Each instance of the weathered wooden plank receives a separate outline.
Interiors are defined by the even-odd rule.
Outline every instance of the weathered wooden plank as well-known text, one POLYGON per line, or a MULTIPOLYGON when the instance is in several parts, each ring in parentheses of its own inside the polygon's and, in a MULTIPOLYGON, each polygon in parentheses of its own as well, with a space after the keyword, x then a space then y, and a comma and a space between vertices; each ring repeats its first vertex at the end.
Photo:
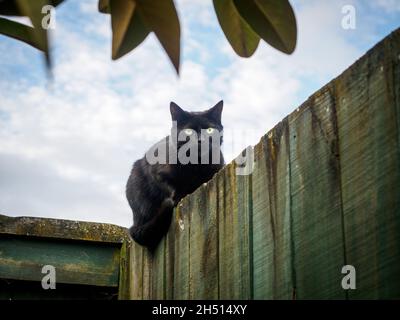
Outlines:
POLYGON ((252 297, 251 266, 250 260, 251 254, 250 250, 251 243, 249 225, 251 205, 249 192, 251 187, 249 184, 250 176, 237 175, 234 161, 226 167, 224 171, 217 175, 218 191, 218 201, 219 249, 219 295, 220 299, 249 299, 252 297))
POLYGON ((128 229, 118 226, 109 224, 78 221, 74 221, 58 219, 27 217, 9 217, 0 214, 0 234, 4 234, 28 236, 33 236, 51 238, 73 240, 80 240, 98 242, 103 242, 120 243, 131 240, 126 230, 128 229))
POLYGON ((290 299, 294 296, 295 276, 293 266, 291 234, 290 191, 289 132, 288 119, 286 118, 266 135, 255 148, 255 165, 252 180, 252 201, 253 209, 252 226, 253 248, 253 287, 255 299, 290 299))
POLYGON ((393 101, 397 118, 398 137, 399 149, 400 149, 400 89, 400 28, 391 34, 388 38, 384 40, 385 50, 385 54, 388 60, 387 68, 385 68, 387 88, 389 97, 393 101))
POLYGON ((236 245, 234 227, 238 224, 237 217, 237 207, 236 178, 234 164, 230 162, 224 169, 223 173, 217 176, 219 202, 218 203, 218 218, 219 232, 218 236, 219 244, 219 299, 233 299, 238 298, 239 292, 239 280, 234 276, 237 276, 238 253, 235 247, 236 245), (231 281, 234 277, 235 281, 231 281))
MULTIPOLYGON (((393 52, 385 52, 383 43, 380 43, 335 81, 339 98, 338 118, 343 206, 347 263, 356 267, 357 277, 357 289, 349 291, 349 298, 389 298, 400 297, 400 270, 399 266, 400 258, 400 172, 398 111, 393 99, 394 95, 398 96, 399 92, 393 92, 389 88, 398 88, 398 84, 391 83, 398 80, 393 78, 393 52)), ((398 34, 396 39, 387 39, 384 41, 398 41, 398 34)))
MULTIPOLYGON (((238 196, 238 211, 237 209, 238 217, 238 223, 235 228, 237 245, 237 250, 239 251, 237 264, 239 271, 238 277, 239 285, 239 294, 238 298, 244 300, 253 298, 253 283, 252 264, 253 260, 252 253, 253 255, 252 247, 253 243, 252 232, 252 173, 246 174, 247 175, 236 174, 236 193, 238 196)), ((246 154, 250 162, 254 155, 246 154)), ((254 152, 251 148, 246 152, 254 152)))
POLYGON ((138 243, 132 242, 132 250, 131 267, 132 273, 131 277, 132 281, 131 284, 133 293, 132 294, 132 299, 137 300, 143 300, 143 286, 144 264, 144 248, 137 244, 138 243))
POLYGON ((189 298, 189 289, 190 271, 189 267, 190 261, 189 255, 190 243, 190 213, 192 209, 192 197, 187 197, 179 203, 177 208, 175 210, 174 233, 174 268, 173 291, 173 299, 184 300, 189 298))
POLYGON ((289 116, 290 143, 291 193, 292 230, 294 247, 294 261, 296 272, 296 299, 346 299, 346 294, 341 285, 342 275, 341 270, 345 263, 341 198, 341 189, 335 97, 335 90, 332 84, 326 86, 313 95, 303 106, 289 116))
POLYGON ((267 166, 265 148, 264 136, 254 149, 254 156, 255 160, 252 181, 253 225, 252 223, 253 245, 253 295, 255 299, 273 299, 272 277, 273 273, 273 257, 271 247, 273 242, 272 233, 270 229, 270 220, 268 219, 269 197, 268 193, 264 187, 268 185, 267 166))
POLYGON ((180 227, 175 218, 175 211, 173 217, 169 231, 166 236, 165 253, 165 297, 168 301, 174 299, 174 282, 175 272, 174 268, 175 258, 175 242, 176 232, 178 231, 175 229, 180 227))
POLYGON ((105 245, 75 241, 58 241, 51 239, 30 238, 5 235, 0 236, 0 278, 22 280, 41 281, 44 275, 41 272, 43 266, 48 265, 53 265, 56 269, 56 279, 57 283, 94 285, 99 286, 117 287, 119 283, 120 253, 120 247, 113 245, 105 245))
POLYGON ((195 193, 196 196, 192 207, 191 218, 190 239, 190 246, 189 255, 190 261, 189 265, 190 279, 190 299, 218 299, 218 239, 217 206, 217 189, 215 180, 211 180, 207 184, 203 184, 195 193))
POLYGON ((134 281, 137 281, 132 278, 133 272, 133 268, 132 270, 133 264, 132 257, 133 253, 132 248, 132 241, 127 241, 122 244, 120 251, 120 269, 119 276, 118 299, 123 300, 133 299, 134 289, 134 281))
POLYGON ((160 300, 165 299, 166 294, 165 273, 165 249, 166 241, 165 236, 160 242, 152 255, 153 255, 152 263, 151 278, 151 296, 153 300, 160 300))
POLYGON ((143 248, 143 298, 144 300, 148 300, 152 299, 152 276, 153 272, 152 268, 153 264, 153 255, 150 251, 145 248, 143 248))

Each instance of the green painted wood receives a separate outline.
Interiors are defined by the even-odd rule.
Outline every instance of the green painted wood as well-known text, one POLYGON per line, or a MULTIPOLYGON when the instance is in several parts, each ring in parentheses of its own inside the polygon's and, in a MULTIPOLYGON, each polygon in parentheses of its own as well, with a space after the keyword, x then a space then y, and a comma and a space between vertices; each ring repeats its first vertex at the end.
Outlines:
POLYGON ((58 239, 91 241, 96 242, 122 243, 125 241, 131 241, 126 228, 110 224, 55 219, 30 217, 10 217, 0 214, 0 234, 4 234, 41 237, 58 239))
POLYGON ((341 197, 340 165, 339 161, 338 138, 336 112, 336 100, 334 86, 330 84, 321 89, 311 97, 298 110, 289 116, 291 185, 291 208, 293 225, 294 263, 296 271, 296 299, 346 299, 346 293, 341 286, 342 275, 340 271, 345 264, 345 258, 343 232, 343 221, 341 197))
POLYGON ((103 299, 129 299, 133 298, 132 274, 133 256, 132 241, 125 228, 106 224, 43 218, 25 217, 11 217, 0 215, 0 279, 7 279, 5 283, 10 298, 25 298, 23 297, 56 299, 64 297, 81 298, 85 297, 103 299), (47 264, 56 266, 57 294, 43 294, 35 289, 44 276, 41 272, 42 267, 47 264), (74 287, 77 292, 73 295, 74 287), (20 291, 25 287, 25 292, 20 291))
POLYGON ((132 257, 133 253, 132 248, 132 242, 128 241, 123 243, 120 249, 120 253, 119 266, 120 270, 119 275, 119 281, 118 300, 125 300, 132 299, 134 290, 133 287, 133 281, 132 277, 133 273, 132 266, 133 266, 132 262, 132 257))
POLYGON ((152 255, 153 255, 151 267, 151 298, 154 300, 160 300, 165 299, 166 295, 165 271, 165 243, 166 241, 165 236, 161 241, 156 249, 152 255))
POLYGON ((57 283, 94 285, 98 286, 117 287, 119 283, 120 253, 120 248, 115 246, 81 242, 82 241, 60 241, 44 239, 2 235, 0 238, 0 278, 7 279, 41 281, 44 275, 41 272, 43 265, 53 265, 56 269, 56 279, 57 283))
POLYGON ((143 282, 143 298, 144 300, 148 300, 153 299, 152 294, 152 276, 153 272, 152 268, 153 262, 153 254, 148 250, 143 248, 143 276, 142 274, 143 282))
POLYGON ((164 253, 154 257, 155 261, 143 269, 150 275, 153 287, 160 270, 157 266, 164 265, 164 297, 176 299, 298 299, 399 298, 400 265, 400 91, 400 70, 399 29, 341 75, 316 93, 296 111, 279 123, 254 147, 255 155, 254 172, 248 176, 236 176, 234 163, 229 164, 209 182, 181 201, 177 209, 170 233, 162 244, 164 253), (346 264, 355 265, 357 273, 357 290, 345 291, 341 286, 343 275, 340 269, 346 264))
MULTIPOLYGON (((239 270, 238 274, 239 286, 239 294, 238 298, 244 300, 253 299, 253 278, 252 271, 253 256, 252 247, 253 243, 252 232, 252 174, 246 175, 236 175, 236 189, 238 209, 237 211, 238 215, 238 223, 235 227, 237 245, 236 249, 239 253, 238 255, 239 259, 237 265, 239 270)), ((247 155, 248 157, 252 157, 251 155, 247 155)))
POLYGON ((290 187, 289 136, 288 118, 286 118, 266 135, 255 148, 255 164, 252 176, 252 204, 253 208, 252 227, 253 251, 252 255, 253 263, 253 287, 255 299, 290 299, 294 297, 295 279, 291 234, 290 187))
POLYGON ((217 205, 217 189, 215 180, 211 180, 208 184, 201 186, 196 192, 196 197, 194 200, 191 212, 191 226, 190 230, 189 271, 190 275, 189 296, 190 299, 218 299, 218 240, 217 205))
POLYGON ((289 130, 288 119, 286 118, 267 135, 266 144, 266 156, 268 179, 267 190, 270 204, 269 211, 270 232, 273 234, 273 241, 269 245, 272 251, 273 272, 272 277, 273 297, 276 299, 292 299, 295 293, 294 289, 296 285, 295 272, 293 266, 293 255, 291 210, 290 185, 290 165, 289 142, 289 130))
POLYGON ((132 245, 132 251, 131 266, 132 272, 131 276, 132 286, 132 299, 136 300, 140 300, 144 298, 143 293, 143 286, 144 264, 144 248, 134 242, 132 245))
POLYGON ((185 200, 180 202, 175 210, 174 223, 173 225, 174 229, 174 267, 173 290, 173 299, 184 300, 189 298, 190 266, 190 259, 189 255, 190 245, 190 227, 191 223, 190 218, 190 213, 192 210, 192 197, 186 197, 185 200))
POLYGON ((235 236, 234 228, 238 225, 237 216, 237 201, 235 173, 234 163, 231 163, 226 166, 222 175, 218 175, 217 181, 219 198, 218 205, 218 218, 219 232, 218 236, 219 246, 219 299, 234 299, 239 297, 239 285, 240 280, 232 281, 232 278, 236 278, 238 275, 238 267, 239 259, 237 250, 235 250, 237 243, 235 240, 235 236))
MULTIPOLYGON (((387 56, 389 60, 389 66, 384 70, 388 71, 386 73, 389 94, 391 99, 393 99, 397 116, 397 129, 400 128, 400 32, 397 30, 390 35, 390 38, 385 40, 385 51, 387 56)), ((400 130, 398 129, 398 135, 399 151, 400 149, 400 130)))
MULTIPOLYGON (((179 228, 179 223, 176 222, 175 211, 173 218, 168 234, 166 235, 165 254, 165 288, 165 297, 168 301, 174 299, 174 282, 175 274, 174 270, 175 258, 175 239, 177 230, 175 229, 179 228)), ((179 255, 179 250, 178 253, 179 255)))
POLYGON ((398 41, 398 30, 396 36, 390 37, 379 44, 335 81, 339 98, 338 115, 342 189, 347 263, 354 266, 357 272, 357 289, 349 292, 349 298, 400 298, 400 270, 399 266, 400 256, 400 172, 398 111, 393 99, 394 95, 398 96, 400 92, 394 92, 390 88, 398 88, 398 84, 394 84, 393 69, 393 53, 385 51, 385 41, 398 41))
POLYGON ((250 186, 251 178, 249 175, 245 176, 237 176, 235 162, 226 167, 223 174, 219 174, 216 178, 218 185, 218 198, 219 254, 219 295, 220 299, 249 299, 252 297, 251 264, 251 255, 250 251, 251 245, 249 220, 250 220, 251 203, 250 186), (236 278, 236 282, 231 280, 236 278))
POLYGON ((266 166, 265 145, 263 137, 260 143, 257 144, 254 149, 254 156, 255 160, 254 167, 254 171, 252 175, 252 194, 253 214, 252 218, 253 222, 252 226, 253 242, 253 259, 252 263, 253 283, 253 297, 256 299, 272 299, 273 295, 272 286, 270 285, 273 265, 271 262, 273 259, 272 253, 268 245, 272 242, 272 233, 269 229, 270 226, 267 212, 269 205, 268 193, 264 189, 268 182, 266 166))

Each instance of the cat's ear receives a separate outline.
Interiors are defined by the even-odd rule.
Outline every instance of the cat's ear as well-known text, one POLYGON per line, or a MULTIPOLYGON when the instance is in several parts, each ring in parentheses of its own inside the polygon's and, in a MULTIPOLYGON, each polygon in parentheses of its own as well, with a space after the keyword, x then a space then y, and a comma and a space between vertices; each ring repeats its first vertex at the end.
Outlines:
POLYGON ((177 121, 181 120, 185 117, 186 113, 183 109, 179 107, 176 103, 172 102, 170 104, 170 111, 172 118, 173 121, 177 121))
POLYGON ((211 118, 217 121, 221 122, 221 116, 223 108, 223 100, 221 100, 213 107, 207 111, 207 115, 211 118))

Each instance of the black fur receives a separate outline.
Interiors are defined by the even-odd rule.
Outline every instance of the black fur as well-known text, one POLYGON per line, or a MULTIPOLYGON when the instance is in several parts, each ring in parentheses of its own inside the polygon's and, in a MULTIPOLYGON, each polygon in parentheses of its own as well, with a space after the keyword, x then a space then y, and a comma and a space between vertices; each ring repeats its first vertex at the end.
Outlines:
MULTIPOLYGON (((145 157, 136 161, 133 166, 126 188, 126 195, 130 206, 133 212, 134 224, 129 230, 133 239, 140 244, 154 249, 169 229, 174 206, 185 196, 193 192, 202 184, 210 180, 213 175, 223 167, 224 160, 219 147, 222 142, 222 135, 217 147, 220 155, 220 162, 215 164, 211 164, 211 146, 203 156, 210 159, 210 164, 182 164, 178 159, 176 164, 150 164, 145 157)), ((201 112, 187 112, 171 101, 170 108, 172 120, 177 122, 176 130, 178 134, 183 130, 190 128, 196 132, 200 138, 202 129, 213 128, 222 133, 221 113, 224 103, 221 101, 211 109, 201 112)), ((186 141, 175 143, 171 135, 162 140, 152 148, 166 141, 168 146, 178 151, 186 141)), ((201 153, 199 149, 199 161, 201 153)))

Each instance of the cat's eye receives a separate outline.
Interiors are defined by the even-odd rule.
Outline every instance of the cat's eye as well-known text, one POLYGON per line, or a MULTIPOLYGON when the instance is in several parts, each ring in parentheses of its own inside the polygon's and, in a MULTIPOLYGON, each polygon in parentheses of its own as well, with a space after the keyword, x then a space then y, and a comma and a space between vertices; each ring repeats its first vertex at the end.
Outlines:
POLYGON ((189 136, 193 134, 193 130, 191 129, 186 129, 185 128, 184 133, 189 136))
POLYGON ((209 128, 206 130, 207 134, 212 134, 213 133, 215 129, 213 128, 209 128))

